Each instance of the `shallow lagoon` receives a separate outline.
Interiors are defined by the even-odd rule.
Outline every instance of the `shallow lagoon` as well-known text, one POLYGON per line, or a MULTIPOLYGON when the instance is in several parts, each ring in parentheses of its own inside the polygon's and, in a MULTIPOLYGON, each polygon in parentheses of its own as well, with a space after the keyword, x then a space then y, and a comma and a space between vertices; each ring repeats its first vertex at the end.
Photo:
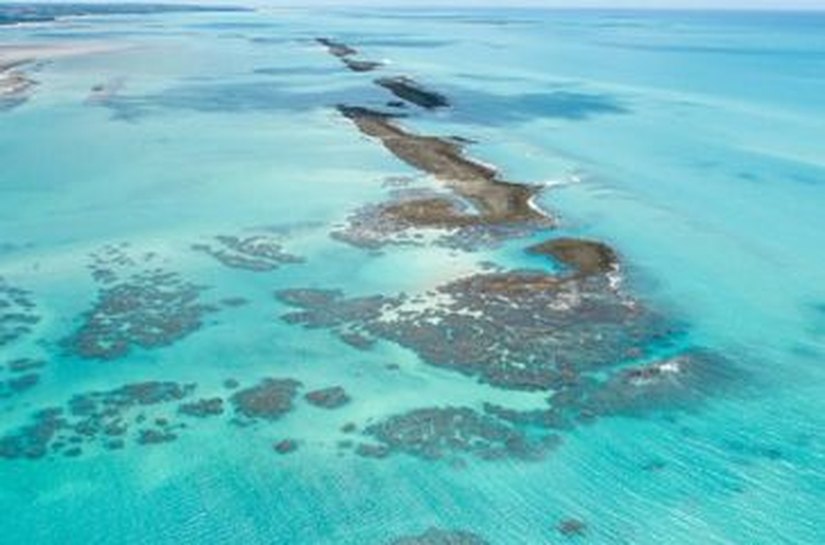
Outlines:
MULTIPOLYGON (((124 448, 110 449, 101 441, 82 443, 79 456, 59 451, 36 460, 0 460, 0 529, 8 543, 388 543, 436 528, 473 533, 490 543, 819 543, 825 539, 819 508, 825 493, 822 438, 825 256, 821 253, 825 183, 821 132, 825 19, 813 15, 588 13, 531 11, 413 12, 284 10, 258 13, 169 14, 82 18, 2 29, 3 41, 82 41, 121 44, 115 51, 57 59, 31 68, 38 85, 27 101, 0 113, 1 192, 0 277, 27 292, 16 304, 40 319, 0 349, 4 383, 18 376, 7 363, 24 357, 45 362, 34 385, 0 399, 2 434, 13 435, 41 409, 58 406, 70 412, 72 396, 156 380, 197 387, 185 400, 224 398, 224 413, 200 418, 178 414, 176 396, 122 398, 100 423, 127 422, 124 448), (358 455, 340 443, 359 440, 368 425, 419 408, 450 405, 482 410, 485 402, 524 411, 546 406, 544 393, 498 388, 423 361, 414 351, 382 338, 366 351, 346 344, 328 328, 306 328, 280 319, 294 309, 275 294, 293 288, 340 289, 348 297, 424 292, 496 266, 558 271, 558 263, 522 253, 526 246, 558 234, 608 241, 619 254, 628 291, 684 330, 678 343, 705 348, 730 363, 721 385, 705 384, 692 402, 600 418, 556 431, 561 440, 540 460, 457 455, 436 461, 397 451, 384 458, 358 455), (403 126, 424 134, 470 138, 467 154, 500 168, 507 180, 548 185, 538 203, 559 221, 557 230, 469 251, 429 244, 387 246, 378 254, 329 237, 360 206, 386 201, 402 177, 429 191, 444 189, 362 135, 334 107, 342 102, 382 108, 392 96, 371 82, 378 75, 408 75, 449 97, 453 107, 432 113, 409 106, 403 126), (108 276, 88 267, 99 264, 133 287, 148 270, 176 273, 189 289, 149 290, 137 298, 165 316, 201 307, 190 327, 164 329, 163 343, 135 343, 121 358, 89 358, 66 347, 91 310, 131 308, 123 298, 104 304, 108 276), (264 237, 303 262, 286 261, 264 272, 230 266, 193 246, 222 247, 216 236, 264 237), (285 402, 282 392, 254 399, 271 417, 239 422, 230 398, 268 377, 299 380, 304 386, 285 402), (353 73, 314 40, 331 36, 386 64, 374 73, 353 73), (308 391, 342 385, 352 401, 332 410, 314 406, 303 397, 308 391), (172 441, 140 445, 142 429, 158 430, 172 441), (278 455, 272 444, 296 439, 297 451, 278 455)), ((122 323, 144 323, 145 313, 122 323)))

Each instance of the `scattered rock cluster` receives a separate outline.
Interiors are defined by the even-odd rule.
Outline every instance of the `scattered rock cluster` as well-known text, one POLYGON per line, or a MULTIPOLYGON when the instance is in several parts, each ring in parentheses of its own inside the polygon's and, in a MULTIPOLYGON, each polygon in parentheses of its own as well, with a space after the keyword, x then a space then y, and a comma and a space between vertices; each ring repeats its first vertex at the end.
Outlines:
POLYGON ((251 236, 244 238, 226 235, 215 236, 215 244, 196 244, 192 246, 194 250, 208 254, 227 267, 242 269, 255 272, 267 272, 275 270, 286 264, 303 263, 304 259, 284 251, 280 242, 271 236, 261 235, 251 236))

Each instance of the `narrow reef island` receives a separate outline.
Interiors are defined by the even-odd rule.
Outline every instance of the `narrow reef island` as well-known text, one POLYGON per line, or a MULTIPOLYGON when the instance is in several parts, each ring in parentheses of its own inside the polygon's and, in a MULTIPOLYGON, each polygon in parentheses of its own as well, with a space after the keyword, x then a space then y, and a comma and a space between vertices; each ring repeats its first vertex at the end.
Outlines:
POLYGON ((766 29, 764 15, 733 16, 494 9, 248 8, 168 4, 65 4, 0 4, 0 320, 0 543, 19 544, 295 545, 792 544, 825 543, 817 517, 822 501, 821 397, 818 393, 825 313, 812 254, 825 172, 810 156, 813 133, 803 98, 798 112, 782 102, 800 81, 813 87, 823 33, 804 34, 825 20, 785 17, 769 28, 778 48, 752 39, 766 29), (725 77, 756 59, 774 68, 739 108, 725 77), (774 128, 799 124, 797 139, 752 130, 756 123, 774 128), (763 227, 775 201, 795 208, 791 215, 776 207, 774 232, 763 227), (589 173, 568 184, 536 183, 583 170, 589 173), (687 65, 696 81, 681 83, 687 65))
MULTIPOLYGON (((545 410, 517 411, 486 403, 483 414, 466 407, 431 407, 396 416, 366 429, 380 444, 358 446, 357 455, 384 458, 396 449, 432 460, 464 449, 485 460, 503 457, 539 459, 560 440, 556 433, 602 416, 643 413, 694 401, 694 393, 710 384, 721 387, 727 364, 722 357, 684 343, 684 332, 673 322, 620 288, 619 255, 603 242, 559 236, 525 248, 526 253, 548 257, 564 269, 555 275, 541 270, 502 270, 465 277, 419 295, 400 294, 349 298, 336 290, 296 289, 278 291, 278 299, 300 309, 285 316, 287 322, 334 330, 344 342, 368 349, 376 340, 388 340, 417 352, 425 363, 452 370, 504 390, 550 392, 545 410), (475 447, 446 439, 455 433, 476 438, 475 447)), ((464 210, 449 196, 404 200, 370 210, 354 219, 356 224, 332 236, 367 248, 399 241, 385 236, 420 227, 450 232, 466 248, 478 247, 477 233, 462 230, 506 223, 519 229, 499 232, 495 242, 549 229, 554 223, 531 203, 537 188, 500 180, 497 170, 468 158, 455 140, 412 134, 397 123, 399 116, 359 106, 339 106, 339 111, 364 134, 377 140, 398 159, 437 179, 475 209, 464 210)), ((329 40, 318 41, 337 44, 333 54, 351 51, 347 45, 329 40)), ((436 241, 456 244, 454 237, 436 241)))

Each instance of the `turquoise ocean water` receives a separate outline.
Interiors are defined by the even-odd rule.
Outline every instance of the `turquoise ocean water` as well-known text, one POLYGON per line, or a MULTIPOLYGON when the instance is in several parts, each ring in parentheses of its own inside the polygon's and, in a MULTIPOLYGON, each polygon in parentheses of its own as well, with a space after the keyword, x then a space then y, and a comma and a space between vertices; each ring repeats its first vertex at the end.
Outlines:
MULTIPOLYGON (((29 101, 0 113, 0 278, 26 291, 38 323, 0 348, 3 381, 14 380, 7 363, 20 358, 43 360, 37 385, 0 397, 0 434, 15 434, 41 409, 65 405, 74 395, 150 380, 196 383, 200 397, 223 395, 226 378, 249 386, 265 376, 292 377, 312 388, 344 385, 353 402, 332 412, 295 400, 296 408, 274 423, 234 426, 226 418, 192 421, 173 442, 114 450, 84 445, 82 455, 0 460, 0 542, 12 544, 346 544, 381 544, 434 527, 472 531, 493 544, 825 544, 825 442, 825 131, 825 15, 805 14, 530 11, 392 11, 339 9, 87 17, 0 29, 2 43, 100 42, 118 46, 110 51, 41 63, 31 69, 38 83, 29 101), (379 460, 341 451, 342 425, 434 405, 536 407, 542 395, 499 390, 424 363, 413 352, 384 341, 367 352, 348 346, 324 329, 305 329, 278 318, 288 310, 272 293, 289 287, 335 288, 354 295, 421 291, 479 270, 487 260, 506 266, 548 266, 520 254, 521 242, 474 253, 434 247, 391 247, 376 255, 328 236, 358 206, 387 198, 387 179, 422 176, 358 132, 333 109, 337 103, 381 104, 390 97, 371 83, 376 74, 349 72, 313 39, 332 36, 385 63, 381 74, 407 74, 450 97, 454 107, 434 113, 414 111, 403 123, 413 131, 474 139, 468 153, 499 168, 509 180, 547 185, 538 203, 559 219, 558 233, 607 241, 622 255, 623 271, 636 294, 689 327, 691 339, 732 362, 736 380, 681 409, 607 418, 560 433, 563 442, 542 461, 470 460, 461 466, 399 454, 379 460), (205 288, 201 299, 221 310, 204 313, 202 327, 166 346, 141 349, 104 361, 79 357, 60 343, 81 325, 101 286, 88 271, 92 254, 121 243, 127 271, 159 266, 205 288), (285 251, 304 259, 263 273, 230 268, 191 247, 220 235, 277 234, 285 251), (273 453, 272 442, 296 437, 301 448, 288 456, 273 453), (587 523, 582 535, 563 536, 558 522, 573 518, 587 523), (237 296, 248 301, 240 307, 219 302, 237 296)), ((147 418, 176 418, 164 404, 147 418)))

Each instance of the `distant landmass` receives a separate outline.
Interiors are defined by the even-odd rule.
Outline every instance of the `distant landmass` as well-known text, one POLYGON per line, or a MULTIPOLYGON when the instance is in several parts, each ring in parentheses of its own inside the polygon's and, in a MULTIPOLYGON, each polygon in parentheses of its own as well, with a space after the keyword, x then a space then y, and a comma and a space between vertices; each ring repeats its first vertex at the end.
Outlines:
POLYGON ((99 4, 75 3, 49 4, 25 3, 0 4, 0 25, 6 25, 27 22, 44 22, 53 21, 60 17, 92 15, 115 15, 178 12, 251 11, 247 8, 230 6, 210 6, 175 4, 161 4, 151 3, 141 4, 121 3, 99 4))

